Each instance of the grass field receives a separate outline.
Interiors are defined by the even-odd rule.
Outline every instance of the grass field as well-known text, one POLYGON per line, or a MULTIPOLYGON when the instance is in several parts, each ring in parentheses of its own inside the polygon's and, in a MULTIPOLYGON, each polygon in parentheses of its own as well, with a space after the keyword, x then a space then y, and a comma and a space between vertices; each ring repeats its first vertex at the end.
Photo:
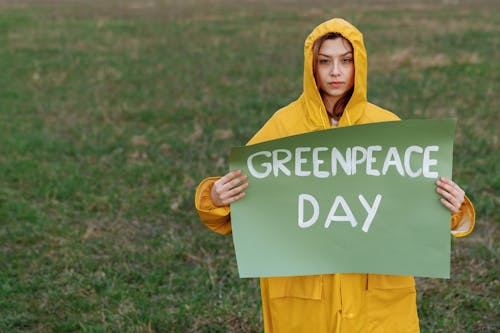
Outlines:
POLYGON ((347 1, 337 7, 327 0, 302 1, 298 0, 70 1, 0 1, 0 332, 260 332, 262 327, 258 281, 238 279, 231 237, 222 237, 208 231, 200 223, 193 207, 194 189, 201 178, 226 172, 230 146, 243 145, 275 110, 295 99, 301 93, 303 40, 315 25, 334 16, 347 18, 364 32, 369 58, 369 99, 405 118, 458 118, 454 173, 455 180, 464 187, 478 210, 476 231, 466 239, 453 240, 452 280, 418 279, 418 302, 422 332, 500 332, 499 246, 500 164, 499 152, 500 96, 500 6, 497 1, 347 1))

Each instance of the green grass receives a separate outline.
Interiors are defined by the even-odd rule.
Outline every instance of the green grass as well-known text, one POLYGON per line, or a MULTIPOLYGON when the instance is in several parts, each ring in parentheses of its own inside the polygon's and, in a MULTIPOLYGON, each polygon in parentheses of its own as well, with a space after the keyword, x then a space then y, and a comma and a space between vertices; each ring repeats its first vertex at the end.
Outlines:
POLYGON ((303 3, 298 0, 252 1, 115 1, 97 2, 45 0, 0 3, 0 332, 259 332, 261 328, 258 281, 238 279, 231 237, 220 237, 201 226, 193 206, 194 189, 201 178, 226 172, 230 146, 243 145, 275 110, 298 97, 302 88, 302 42, 313 27, 332 16, 344 16, 363 30, 370 60, 369 98, 405 118, 458 118, 454 177, 465 189, 477 208, 477 230, 467 238, 453 241, 452 280, 418 279, 418 302, 422 332, 495 332, 499 330, 498 238, 500 174, 498 116, 500 105, 499 6, 494 1, 424 2, 358 1, 335 8, 326 0, 303 3))

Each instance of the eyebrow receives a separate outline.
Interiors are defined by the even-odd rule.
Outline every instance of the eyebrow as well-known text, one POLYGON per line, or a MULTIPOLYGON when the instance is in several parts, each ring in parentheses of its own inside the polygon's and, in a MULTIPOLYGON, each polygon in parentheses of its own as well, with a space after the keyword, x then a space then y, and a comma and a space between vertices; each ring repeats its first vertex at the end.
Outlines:
MULTIPOLYGON (((344 53, 338 56, 340 57, 345 56, 350 54, 354 54, 353 53, 352 51, 347 51, 349 52, 344 53)), ((328 58, 332 58, 332 56, 320 53, 317 55, 326 57, 328 58)))

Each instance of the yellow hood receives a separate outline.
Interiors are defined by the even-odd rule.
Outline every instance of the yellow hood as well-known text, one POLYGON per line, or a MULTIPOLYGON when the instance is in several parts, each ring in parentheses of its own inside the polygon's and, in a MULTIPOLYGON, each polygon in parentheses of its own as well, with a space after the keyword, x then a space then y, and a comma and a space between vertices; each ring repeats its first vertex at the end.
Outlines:
POLYGON ((304 48, 304 62, 303 93, 300 98, 304 103, 307 121, 311 123, 312 127, 329 128, 329 120, 313 74, 313 42, 321 36, 331 32, 339 33, 352 44, 354 51, 354 61, 355 69, 354 92, 339 122, 339 126, 347 126, 355 124, 363 115, 367 102, 367 57, 362 34, 358 29, 348 22, 339 18, 334 18, 319 25, 312 31, 305 41, 304 48))
POLYGON ((277 111, 253 137, 247 144, 252 144, 293 135, 331 128, 328 116, 313 74, 313 45, 315 40, 321 36, 330 32, 339 33, 352 44, 354 51, 354 63, 355 67, 354 90, 350 100, 339 121, 338 127, 383 121, 399 120, 397 116, 367 101, 367 57, 362 35, 360 31, 344 19, 335 18, 321 24, 312 31, 305 41, 304 50, 304 61, 303 92, 297 100, 277 111))

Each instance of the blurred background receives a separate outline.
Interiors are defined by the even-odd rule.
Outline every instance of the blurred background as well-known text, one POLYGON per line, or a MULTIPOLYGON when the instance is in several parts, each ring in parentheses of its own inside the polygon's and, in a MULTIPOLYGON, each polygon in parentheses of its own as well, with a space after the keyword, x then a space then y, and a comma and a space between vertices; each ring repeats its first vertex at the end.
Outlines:
POLYGON ((213 234, 201 224, 193 206, 194 190, 202 178, 227 172, 230 147, 242 145, 279 108, 298 98, 302 90, 303 40, 316 25, 333 17, 344 17, 363 31, 369 59, 368 99, 406 119, 458 118, 454 156, 454 180, 462 186, 475 204, 477 217, 476 231, 466 238, 452 241, 452 279, 417 279, 418 303, 422 332, 496 332, 500 330, 498 266, 499 198, 500 2, 447 0, 422 1, 240 0, 152 0, 94 1, 64 0, 0 1, 0 332, 260 332, 262 328, 258 280, 238 278, 231 236, 213 234))

